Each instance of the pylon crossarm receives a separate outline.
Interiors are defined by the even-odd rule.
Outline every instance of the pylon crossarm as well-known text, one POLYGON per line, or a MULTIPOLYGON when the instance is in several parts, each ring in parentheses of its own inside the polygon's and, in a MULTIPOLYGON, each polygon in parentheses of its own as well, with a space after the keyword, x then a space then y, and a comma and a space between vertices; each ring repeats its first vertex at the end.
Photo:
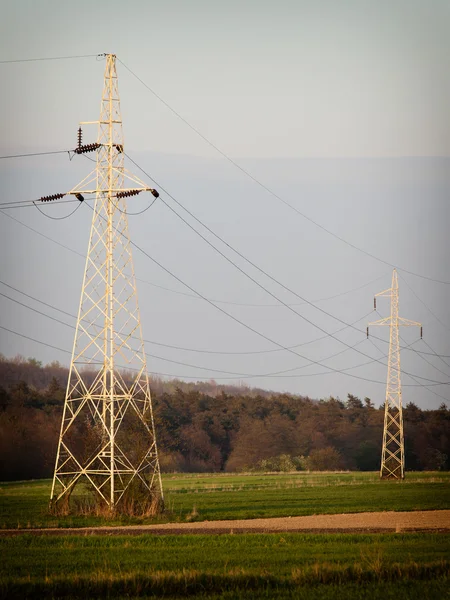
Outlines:
MULTIPOLYGON (((132 187, 128 188, 124 187, 116 187, 109 190, 113 198, 117 193, 129 192, 133 192, 139 190, 139 192, 152 191, 153 188, 150 188, 146 186, 141 188, 132 187)), ((83 194, 99 194, 104 190, 97 188, 93 188, 91 189, 77 189, 69 191, 64 195, 75 195, 80 193, 83 194)))
POLYGON ((392 288, 389 288, 385 290, 376 294, 375 293, 375 297, 391 297, 392 293, 392 288))
POLYGON ((414 327, 422 327, 422 324, 418 322, 412 321, 404 318, 398 317, 399 325, 399 326, 414 327))
POLYGON ((389 316, 388 318, 384 318, 373 322, 369 322, 368 325, 369 326, 390 326, 391 319, 389 316))

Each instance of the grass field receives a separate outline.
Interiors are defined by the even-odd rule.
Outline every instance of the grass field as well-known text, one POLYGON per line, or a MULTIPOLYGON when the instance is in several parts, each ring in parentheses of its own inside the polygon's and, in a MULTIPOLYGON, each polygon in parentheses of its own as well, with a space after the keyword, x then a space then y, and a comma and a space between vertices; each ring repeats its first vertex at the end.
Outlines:
POLYGON ((147 596, 173 598, 186 596, 244 598, 252 597, 303 598, 447 598, 450 572, 450 536, 439 534, 336 535, 286 534, 282 533, 209 536, 83 536, 63 536, 51 537, 26 535, 0 538, 0 593, 4 598, 49 597, 128 597, 147 596))
MULTIPOLYGON (((253 474, 245 475, 225 474, 197 475, 187 474, 165 475, 163 479, 167 513, 156 520, 158 522, 274 517, 393 510, 400 511, 446 509, 450 508, 450 473, 410 473, 404 481, 380 481, 377 473, 312 473, 301 472, 284 474, 253 474)), ((125 517, 111 519, 89 516, 79 516, 55 517, 48 514, 48 501, 50 493, 50 480, 0 484, 0 528, 59 527, 74 527, 100 525, 140 524, 151 523, 155 520, 125 517)))
MULTIPOLYGON (((179 599, 188 596, 193 599, 297 598, 303 600, 329 600, 390 599, 429 600, 450 598, 450 535, 441 533, 351 534, 304 534, 298 533, 221 535, 45 536, 25 534, 13 537, 0 537, 0 598, 130 598, 145 597, 179 599)), ((429 510, 450 508, 450 473, 410 473, 404 481, 380 481, 377 473, 291 473, 287 474, 261 474, 165 475, 163 480, 168 511, 158 522, 248 518, 391 510, 429 510)), ((149 523, 156 520, 124 517, 111 519, 88 516, 53 517, 47 511, 51 481, 0 483, 0 527, 5 528, 68 527, 149 523)))

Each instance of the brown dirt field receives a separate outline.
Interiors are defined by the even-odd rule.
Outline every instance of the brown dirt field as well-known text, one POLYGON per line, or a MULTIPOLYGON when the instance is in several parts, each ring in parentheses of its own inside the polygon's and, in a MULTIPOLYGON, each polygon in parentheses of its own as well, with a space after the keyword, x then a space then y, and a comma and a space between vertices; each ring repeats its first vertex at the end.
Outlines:
POLYGON ((0 530, 0 536, 7 536, 24 534, 45 535, 97 535, 192 534, 266 533, 289 532, 330 533, 353 533, 422 532, 450 532, 450 510, 440 510, 436 511, 382 512, 304 516, 296 517, 268 518, 241 520, 206 521, 189 523, 165 523, 167 524, 106 527, 39 529, 0 530))

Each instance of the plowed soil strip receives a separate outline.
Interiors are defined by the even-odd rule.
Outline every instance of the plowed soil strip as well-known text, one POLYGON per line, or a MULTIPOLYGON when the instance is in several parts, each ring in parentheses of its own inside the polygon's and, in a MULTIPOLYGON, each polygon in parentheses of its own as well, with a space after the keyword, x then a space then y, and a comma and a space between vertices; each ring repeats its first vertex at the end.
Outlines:
POLYGON ((41 535, 135 535, 150 534, 154 535, 181 534, 279 533, 284 532, 323 533, 361 533, 428 532, 450 533, 450 510, 440 510, 436 511, 382 512, 325 515, 237 520, 207 521, 188 523, 171 523, 152 525, 142 525, 105 527, 22 529, 8 529, 0 530, 0 536, 9 536, 26 534, 41 535))

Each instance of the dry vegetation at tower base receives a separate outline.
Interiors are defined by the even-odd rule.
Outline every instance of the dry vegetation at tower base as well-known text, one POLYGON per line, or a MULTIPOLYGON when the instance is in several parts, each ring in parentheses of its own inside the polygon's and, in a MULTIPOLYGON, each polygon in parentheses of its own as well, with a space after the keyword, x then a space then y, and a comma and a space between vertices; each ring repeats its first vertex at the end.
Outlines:
MULTIPOLYGON (((263 471, 348 470, 371 471, 379 468, 384 412, 369 398, 360 399, 349 393, 345 402, 332 397, 320 400, 241 387, 221 386, 211 383, 188 384, 178 381, 164 382, 153 379, 151 383, 158 446, 162 470, 166 472, 227 472, 257 470, 263 471)), ((0 481, 51 477, 53 470, 68 371, 57 363, 45 366, 32 359, 17 358, 10 360, 0 357, 0 453, 3 458, 0 467, 0 481)), ((450 466, 450 412, 444 404, 437 410, 423 410, 409 402, 404 410, 405 446, 407 470, 448 470, 450 466)), ((96 375, 86 371, 87 379, 96 375)))

